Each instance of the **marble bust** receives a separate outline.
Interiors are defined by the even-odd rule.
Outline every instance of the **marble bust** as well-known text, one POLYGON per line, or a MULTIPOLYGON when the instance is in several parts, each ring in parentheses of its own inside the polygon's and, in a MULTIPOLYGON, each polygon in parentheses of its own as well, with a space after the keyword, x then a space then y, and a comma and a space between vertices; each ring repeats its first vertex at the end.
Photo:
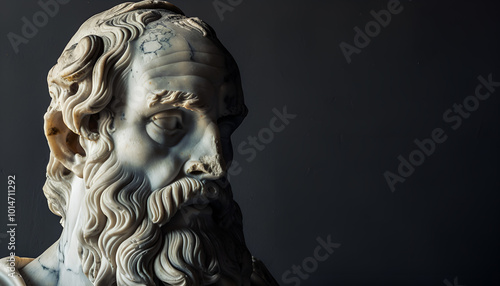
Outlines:
POLYGON ((44 190, 51 211, 61 217, 62 233, 58 240, 36 259, 8 257, 1 260, 0 285, 84 286, 91 285, 278 285, 262 263, 251 255, 245 244, 242 227, 242 214, 232 195, 226 175, 232 156, 231 135, 246 115, 238 67, 232 57, 218 40, 213 29, 200 19, 186 17, 181 10, 166 1, 142 1, 135 3, 124 3, 92 17, 84 23, 70 41, 48 76, 49 91, 52 101, 44 117, 44 127, 50 150, 50 158, 44 190))

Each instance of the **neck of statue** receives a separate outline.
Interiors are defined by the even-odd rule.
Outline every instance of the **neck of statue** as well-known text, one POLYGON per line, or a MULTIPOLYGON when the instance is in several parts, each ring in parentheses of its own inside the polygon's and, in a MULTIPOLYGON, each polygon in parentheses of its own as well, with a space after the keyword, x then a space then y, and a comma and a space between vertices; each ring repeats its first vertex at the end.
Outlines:
POLYGON ((83 286, 91 286, 93 285, 88 279, 82 271, 81 263, 78 253, 78 229, 79 221, 82 217, 81 212, 84 204, 85 186, 83 179, 76 177, 72 181, 72 189, 70 199, 66 212, 66 217, 63 230, 60 239, 56 242, 40 256, 27 265, 20 271, 27 285, 60 285, 83 286))
POLYGON ((83 283, 80 285, 92 285, 88 279, 82 271, 81 263, 78 252, 78 234, 80 222, 82 218, 82 209, 85 199, 85 185, 84 180, 75 176, 72 182, 72 189, 69 203, 66 210, 66 218, 64 224, 64 228, 58 243, 58 253, 60 278, 72 284, 61 283, 64 285, 74 285, 76 284, 72 281, 79 280, 83 283))

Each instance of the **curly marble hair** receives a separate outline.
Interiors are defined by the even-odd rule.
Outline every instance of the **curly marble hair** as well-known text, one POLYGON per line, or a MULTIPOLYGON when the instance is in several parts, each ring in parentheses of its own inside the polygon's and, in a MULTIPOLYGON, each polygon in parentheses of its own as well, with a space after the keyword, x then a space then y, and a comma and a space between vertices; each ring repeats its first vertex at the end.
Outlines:
MULTIPOLYGON (((187 179, 167 188, 151 192, 149 182, 142 177, 128 173, 121 168, 117 167, 112 138, 114 114, 111 105, 123 91, 123 82, 131 63, 131 42, 143 34, 149 24, 161 19, 183 28, 191 30, 211 39, 226 55, 226 81, 234 83, 230 96, 225 97, 227 110, 235 127, 240 124, 247 112, 243 99, 238 69, 234 60, 217 39, 212 28, 198 18, 188 18, 178 8, 167 2, 147 0, 136 3, 124 3, 87 20, 70 41, 55 65, 48 74, 49 90, 52 100, 45 116, 45 132, 51 152, 47 172, 47 179, 43 189, 51 211, 60 217, 64 228, 67 208, 71 193, 71 181, 75 175, 83 178, 88 192, 85 198, 86 210, 80 233, 80 255, 83 271, 95 285, 155 285, 158 279, 169 285, 197 285, 217 281, 222 275, 235 282, 251 275, 251 257, 244 243, 241 222, 241 211, 232 198, 230 189, 225 190, 226 209, 220 214, 220 225, 215 228, 219 233, 211 234, 175 230, 166 234, 162 233, 161 227, 171 217, 165 218, 165 213, 171 206, 157 204, 162 201, 169 203, 174 195, 189 200, 200 190, 199 182, 187 179), (84 162, 83 168, 76 173, 71 167, 72 163, 84 162), (233 257, 218 262, 214 257, 233 257), (219 241, 213 236, 222 233, 224 238, 219 241), (69 161, 67 154, 74 154, 69 161), (150 214, 144 209, 147 204, 150 214)), ((206 222, 199 220, 200 230, 206 222)))
MULTIPOLYGON (((226 55, 227 74, 226 81, 234 83, 233 93, 226 98, 226 108, 231 114, 234 128, 241 123, 247 112, 243 99, 239 71, 234 59, 218 40, 212 28, 197 17, 187 18, 180 9, 168 2, 159 0, 148 0, 135 3, 124 3, 92 17, 85 22, 69 42, 56 64, 49 72, 47 80, 52 101, 44 117, 44 128, 51 152, 47 172, 47 180, 43 189, 50 209, 54 214, 62 217, 60 224, 64 225, 66 205, 69 199, 71 189, 70 182, 74 173, 63 164, 61 146, 66 145, 69 152, 76 154, 75 160, 88 155, 87 161, 103 161, 108 151, 112 150, 112 143, 103 136, 106 129, 100 130, 99 124, 115 114, 108 106, 116 96, 121 94, 122 82, 131 63, 131 42, 143 34, 148 24, 160 19, 166 19, 175 25, 198 32, 212 40, 226 55), (86 152, 84 139, 98 145, 95 153, 86 152)), ((83 177, 87 178, 90 174, 86 173, 83 177)))

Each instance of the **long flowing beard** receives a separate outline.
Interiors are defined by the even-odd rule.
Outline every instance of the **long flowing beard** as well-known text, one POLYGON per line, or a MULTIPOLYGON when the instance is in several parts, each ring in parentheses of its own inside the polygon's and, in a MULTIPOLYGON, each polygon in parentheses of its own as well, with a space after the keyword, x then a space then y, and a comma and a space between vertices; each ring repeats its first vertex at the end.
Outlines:
MULTIPOLYGON (((162 229, 164 239, 162 248, 156 257, 154 263, 154 270, 158 278, 167 285, 210 285, 222 278, 226 281, 230 281, 230 285, 249 285, 249 279, 252 271, 251 256, 245 245, 242 229, 241 218, 241 212, 238 206, 232 199, 230 187, 223 189, 215 185, 204 185, 200 196, 193 199, 170 219, 155 216, 149 217, 154 221, 165 225, 162 229), (213 199, 214 195, 218 198, 207 205, 208 198, 213 199)), ((172 201, 163 199, 160 204, 159 196, 164 198, 173 192, 166 188, 154 194, 150 197, 148 206, 150 210, 161 210, 157 213, 168 213, 167 209, 170 205, 164 203, 172 201)))
POLYGON ((79 238, 82 269, 89 279, 96 285, 206 285, 214 283, 223 277, 227 281, 231 281, 231 285, 247 285, 252 270, 250 254, 245 245, 242 229, 240 209, 233 200, 229 185, 223 188, 214 183, 204 184, 198 180, 190 178, 183 178, 163 188, 152 192, 148 181, 141 175, 127 171, 118 164, 111 154, 107 161, 101 164, 93 175, 85 200, 85 208, 79 238))
POLYGON ((116 285, 115 276, 118 250, 125 240, 132 235, 140 225, 145 216, 144 206, 150 193, 149 183, 141 176, 125 171, 123 167, 118 164, 114 154, 110 153, 109 157, 102 163, 97 163, 92 166, 92 175, 85 179, 88 183, 80 228, 78 235, 80 247, 79 251, 83 271, 94 285, 116 285))

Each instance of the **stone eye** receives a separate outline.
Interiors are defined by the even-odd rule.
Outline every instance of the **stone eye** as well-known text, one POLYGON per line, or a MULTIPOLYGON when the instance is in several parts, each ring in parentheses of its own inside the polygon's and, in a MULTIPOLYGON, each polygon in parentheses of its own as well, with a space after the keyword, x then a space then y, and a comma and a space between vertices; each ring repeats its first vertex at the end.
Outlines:
POLYGON ((181 139, 185 132, 184 131, 182 116, 182 112, 176 109, 174 110, 167 110, 156 114, 151 117, 148 121, 146 125, 146 131, 151 138, 158 143, 171 146, 174 145, 181 139))
POLYGON ((170 114, 160 113, 161 114, 154 115, 151 119, 151 123, 155 124, 158 127, 165 130, 166 131, 173 131, 182 129, 182 117, 174 114, 170 114))

